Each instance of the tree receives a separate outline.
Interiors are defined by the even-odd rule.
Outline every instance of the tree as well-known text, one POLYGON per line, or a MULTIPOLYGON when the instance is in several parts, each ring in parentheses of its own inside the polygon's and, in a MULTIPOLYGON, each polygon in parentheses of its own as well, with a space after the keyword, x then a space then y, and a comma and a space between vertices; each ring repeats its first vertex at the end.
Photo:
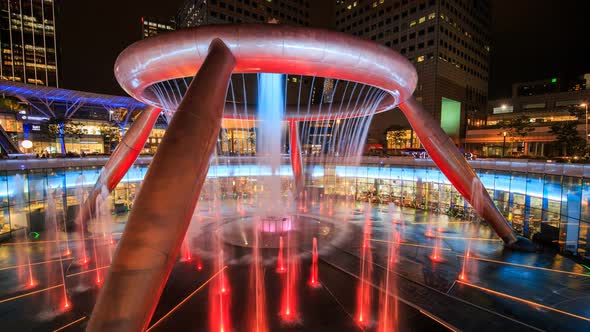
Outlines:
POLYGON ((133 109, 129 109, 121 107, 114 109, 109 109, 110 118, 113 123, 113 125, 117 125, 120 129, 121 135, 125 135, 125 129, 130 119, 135 120, 140 113, 139 112, 133 115, 133 109))
POLYGON ((525 139, 531 132, 535 130, 529 117, 525 115, 521 115, 518 117, 513 119, 507 120, 502 120, 500 123, 500 127, 508 132, 509 136, 524 144, 525 139))
POLYGON ((111 152, 114 147, 114 143, 119 142, 121 138, 121 129, 119 125, 112 123, 107 123, 99 127, 100 133, 103 140, 104 149, 105 153, 111 152))
POLYGON ((50 138, 59 138, 62 154, 66 156, 65 137, 71 137, 79 138, 86 133, 85 132, 81 123, 77 122, 73 122, 70 118, 60 117, 51 118, 47 123, 48 125, 48 130, 50 138))
POLYGON ((562 154, 566 156, 580 156, 585 154, 586 148, 586 143, 584 139, 580 136, 577 130, 577 121, 567 121, 569 122, 554 123, 550 128, 550 133, 556 136, 556 142, 561 146, 562 150, 562 154))
POLYGON ((8 110, 13 112, 17 112, 18 111, 22 108, 18 101, 14 99, 5 97, 0 97, 0 110, 8 110))
POLYGON ((406 142, 406 132, 405 128, 399 125, 392 125, 386 129, 385 134, 387 142, 386 146, 390 149, 390 146, 395 146, 399 148, 400 148, 400 146, 406 142))

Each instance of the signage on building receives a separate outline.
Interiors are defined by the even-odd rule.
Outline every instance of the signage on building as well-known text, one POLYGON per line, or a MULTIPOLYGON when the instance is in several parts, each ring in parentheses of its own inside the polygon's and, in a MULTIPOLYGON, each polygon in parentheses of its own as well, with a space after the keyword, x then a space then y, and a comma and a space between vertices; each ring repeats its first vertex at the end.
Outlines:
POLYGON ((22 122, 41 122, 48 121, 49 119, 49 117, 43 116, 31 115, 23 114, 19 114, 18 116, 22 122))
POLYGON ((513 112, 514 108, 513 106, 503 105, 502 106, 493 108, 493 114, 511 113, 513 112))

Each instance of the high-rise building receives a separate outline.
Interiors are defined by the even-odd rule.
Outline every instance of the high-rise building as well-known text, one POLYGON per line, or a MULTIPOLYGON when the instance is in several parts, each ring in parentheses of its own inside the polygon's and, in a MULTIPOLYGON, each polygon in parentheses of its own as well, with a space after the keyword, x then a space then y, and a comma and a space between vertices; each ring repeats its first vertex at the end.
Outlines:
POLYGON ((145 39, 156 35, 162 33, 175 30, 175 25, 173 19, 169 22, 165 23, 157 22, 153 20, 145 19, 147 18, 141 17, 142 34, 140 38, 145 39))
POLYGON ((180 7, 175 17, 167 22, 158 22, 142 18, 142 38, 148 38, 157 34, 173 30, 193 27, 210 24, 245 23, 260 23, 273 22, 309 26, 310 24, 310 0, 300 0, 270 1, 262 2, 254 0, 242 0, 238 1, 226 0, 185 0, 180 7))
MULTIPOLYGON (((419 79, 415 94, 417 100, 439 120, 443 128, 458 144, 464 136, 467 126, 473 121, 484 117, 488 90, 490 39, 490 15, 489 0, 376 0, 372 1, 352 0, 336 0, 336 28, 340 31, 348 33, 383 44, 396 50, 409 59, 416 67, 419 79)), ((376 116, 379 120, 373 121, 372 136, 383 135, 385 127, 395 122, 404 121, 399 112, 387 112, 376 116)))
POLYGON ((54 0, 8 0, 0 2, 0 78, 29 84, 58 87, 59 83, 58 76, 58 50, 55 27, 56 6, 54 0))
POLYGON ((240 23, 264 23, 274 19, 281 23, 308 26, 310 25, 310 0, 293 0, 271 1, 242 0, 238 1, 230 0, 187 0, 181 7, 177 17, 178 28, 184 28, 207 24, 240 23))
POLYGON ((178 12, 177 17, 177 27, 182 28, 193 27, 202 25, 207 24, 208 20, 207 7, 207 0, 186 0, 181 6, 178 12))
MULTIPOLYGON (((169 30, 182 29, 211 24, 246 23, 275 23, 310 26, 311 0, 293 0, 271 1, 243 0, 186 0, 180 7, 176 17, 168 23, 158 23, 152 22, 147 24, 149 31, 146 32, 146 20, 142 22, 144 39, 169 30)), ((255 143, 256 131, 254 122, 224 120, 220 134, 220 154, 250 154, 255 153, 255 143)), ((331 102, 331 98, 334 87, 334 81, 329 79, 325 80, 316 80, 309 77, 287 77, 287 90, 288 102, 298 102, 297 96, 300 88, 302 95, 310 97, 315 103, 324 96, 324 102, 331 102)), ((247 78, 242 82, 243 75, 238 75, 233 78, 235 86, 247 85, 246 91, 256 91, 257 80, 255 76, 247 78)), ((312 125, 312 131, 322 132, 325 137, 331 133, 323 127, 332 127, 332 123, 328 121, 312 125)), ((323 148, 316 143, 312 145, 302 141, 302 148, 317 152, 323 148)), ((254 100, 254 96, 249 96, 247 100, 254 100)), ((238 90, 236 98, 240 98, 238 90)))

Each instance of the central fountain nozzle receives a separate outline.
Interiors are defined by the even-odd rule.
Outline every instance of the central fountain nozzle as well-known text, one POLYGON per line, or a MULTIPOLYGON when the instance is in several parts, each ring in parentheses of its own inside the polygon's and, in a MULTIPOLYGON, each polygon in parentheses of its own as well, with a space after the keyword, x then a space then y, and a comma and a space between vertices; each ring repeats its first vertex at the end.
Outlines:
POLYGON ((282 233, 291 231, 294 229, 292 219, 290 216, 267 216, 261 218, 258 227, 259 231, 266 233, 282 233))

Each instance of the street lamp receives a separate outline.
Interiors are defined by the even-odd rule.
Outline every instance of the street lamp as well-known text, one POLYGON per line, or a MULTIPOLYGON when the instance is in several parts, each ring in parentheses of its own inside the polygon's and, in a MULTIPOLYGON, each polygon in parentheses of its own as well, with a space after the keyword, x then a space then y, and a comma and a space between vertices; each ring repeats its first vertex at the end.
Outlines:
POLYGON ((505 151, 505 147, 507 132, 505 131, 503 132, 503 136, 502 153, 502 158, 504 157, 505 151))

